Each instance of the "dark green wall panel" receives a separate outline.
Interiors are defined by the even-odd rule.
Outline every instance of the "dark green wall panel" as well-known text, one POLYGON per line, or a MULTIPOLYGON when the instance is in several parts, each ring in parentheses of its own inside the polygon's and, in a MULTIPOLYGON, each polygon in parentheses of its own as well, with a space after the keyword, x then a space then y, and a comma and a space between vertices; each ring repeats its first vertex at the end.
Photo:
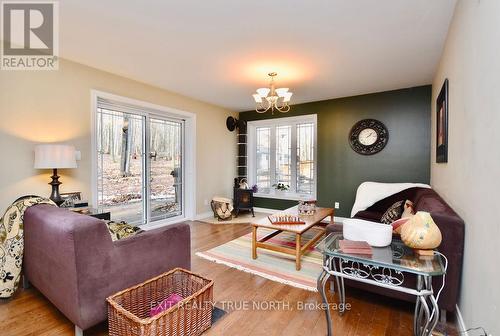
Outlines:
MULTIPOLYGON (((355 197, 356 190, 360 183, 367 181, 392 182, 413 182, 430 183, 430 149, 431 85, 413 88, 302 104, 294 105, 289 113, 282 114, 276 111, 274 116, 269 112, 260 115, 254 111, 240 112, 240 119, 248 121, 265 119, 271 117, 288 117, 309 114, 318 114, 318 205, 332 207, 335 201, 340 202, 340 209, 336 211, 336 216, 349 216, 355 197), (358 120, 372 118, 382 121, 389 129, 389 141, 383 152, 370 156, 363 156, 356 153, 351 149, 347 139, 351 128, 358 120)), ((283 209, 297 203, 292 201, 258 198, 255 206, 267 208, 283 209)))
POLYGON ((258 207, 272 209, 276 209, 283 210, 291 207, 297 205, 298 202, 296 201, 280 199, 264 198, 256 198, 254 199, 255 207, 258 207))

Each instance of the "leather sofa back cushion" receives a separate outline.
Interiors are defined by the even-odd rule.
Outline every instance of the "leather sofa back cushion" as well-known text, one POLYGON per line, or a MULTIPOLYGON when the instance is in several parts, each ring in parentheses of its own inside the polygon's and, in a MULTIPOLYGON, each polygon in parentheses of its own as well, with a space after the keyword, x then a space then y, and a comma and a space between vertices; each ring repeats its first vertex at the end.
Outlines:
POLYGON ((431 190, 431 189, 416 187, 412 187, 414 188, 409 188, 385 198, 377 202, 364 211, 370 212, 374 212, 383 213, 391 206, 396 202, 403 200, 409 200, 415 203, 415 199, 418 191, 422 189, 431 190))
POLYGON ((416 206, 417 211, 424 211, 432 213, 444 213, 448 212, 449 207, 445 206, 447 205, 441 201, 436 197, 424 197, 416 206))

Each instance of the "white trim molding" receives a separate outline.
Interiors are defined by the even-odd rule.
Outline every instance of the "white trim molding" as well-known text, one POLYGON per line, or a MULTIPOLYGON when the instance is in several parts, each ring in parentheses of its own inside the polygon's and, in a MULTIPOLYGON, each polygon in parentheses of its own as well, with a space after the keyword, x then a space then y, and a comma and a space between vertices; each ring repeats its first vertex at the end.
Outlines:
POLYGON ((457 304, 456 306, 456 320, 457 326, 456 326, 461 335, 467 336, 470 334, 465 330, 467 330, 463 317, 459 308, 457 304))
POLYGON ((98 162, 97 151, 97 114, 98 98, 101 98, 145 109, 144 115, 148 115, 181 119, 184 121, 184 163, 184 190, 183 195, 184 204, 183 215, 178 217, 153 222, 143 225, 142 228, 147 229, 154 228, 186 220, 193 220, 196 216, 196 114, 191 112, 184 111, 177 109, 117 95, 111 93, 95 90, 90 90, 91 106, 90 116, 91 120, 91 198, 93 206, 97 206, 97 166, 98 162))

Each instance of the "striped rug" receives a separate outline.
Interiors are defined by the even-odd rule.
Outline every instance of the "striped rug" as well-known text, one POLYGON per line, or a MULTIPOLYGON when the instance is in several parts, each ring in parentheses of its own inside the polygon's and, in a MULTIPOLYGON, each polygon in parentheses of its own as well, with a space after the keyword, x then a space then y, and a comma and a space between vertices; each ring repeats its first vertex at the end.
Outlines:
MULTIPOLYGON (((321 272, 322 262, 322 255, 317 247, 319 243, 301 257, 302 266, 300 271, 296 271, 295 266, 295 260, 294 256, 278 252, 261 249, 257 249, 257 259, 253 260, 251 256, 251 250, 252 234, 250 233, 207 251, 195 253, 199 257, 243 271, 261 276, 265 278, 292 286, 312 291, 317 291, 316 286, 316 282, 317 278, 321 272)), ((267 243, 295 248, 295 235, 287 232, 283 232, 267 241, 267 243)), ((303 244, 313 237, 318 231, 312 229, 303 235, 302 244, 303 244)), ((273 231, 268 229, 259 228, 258 233, 259 239, 273 231)))

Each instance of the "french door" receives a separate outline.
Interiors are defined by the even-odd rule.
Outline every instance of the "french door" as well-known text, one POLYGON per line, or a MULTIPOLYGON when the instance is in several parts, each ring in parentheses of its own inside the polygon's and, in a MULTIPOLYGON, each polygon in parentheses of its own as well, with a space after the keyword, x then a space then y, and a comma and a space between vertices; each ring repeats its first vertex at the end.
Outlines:
POLYGON ((184 147, 185 129, 184 120, 165 116, 150 110, 98 98, 97 103, 96 133, 97 153, 97 207, 105 211, 111 211, 112 220, 141 225, 184 216, 184 147))

